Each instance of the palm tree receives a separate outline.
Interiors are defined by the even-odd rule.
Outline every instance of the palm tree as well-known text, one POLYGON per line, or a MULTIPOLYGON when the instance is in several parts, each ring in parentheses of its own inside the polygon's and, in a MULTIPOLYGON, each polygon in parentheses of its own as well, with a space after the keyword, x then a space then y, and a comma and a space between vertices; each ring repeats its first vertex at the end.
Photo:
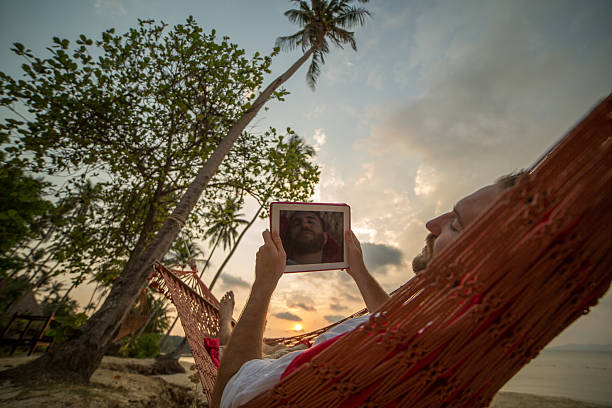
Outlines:
MULTIPOLYGON (((252 194, 255 199, 259 202, 260 206, 256 212, 235 241, 233 246, 214 276, 208 288, 212 290, 218 278, 236 250, 241 239, 259 216, 264 207, 268 206, 271 193, 270 193, 271 190, 266 192, 260 197, 252 194)), ((314 148, 306 143, 297 134, 292 134, 289 139, 287 145, 288 152, 304 158, 314 156, 315 152, 314 148)), ((293 168, 289 174, 292 175, 294 180, 299 179, 298 174, 301 170, 300 166, 293 168)), ((279 177, 268 180, 267 185, 273 188, 276 183, 279 182, 279 177)))
MULTIPOLYGON (((147 247, 130 259, 108 295, 104 303, 82 328, 81 335, 57 346, 38 359, 14 369, 4 371, 0 377, 18 380, 22 378, 65 381, 87 382, 101 361, 107 344, 112 340, 112 336, 147 283, 153 263, 164 256, 179 233, 209 182, 246 127, 280 86, 288 80, 309 58, 313 57, 307 76, 307 83, 313 88, 320 71, 320 67, 325 61, 324 57, 329 51, 329 41, 340 48, 347 44, 356 49, 353 33, 346 30, 364 24, 366 17, 371 14, 365 9, 352 6, 353 0, 311 0, 310 6, 304 1, 291 0, 300 7, 285 13, 289 19, 300 25, 301 30, 291 36, 279 38, 278 43, 288 50, 299 45, 304 53, 295 63, 266 87, 233 125, 201 168, 174 210, 147 247)), ((364 4, 368 0, 357 0, 364 4)))
POLYGON ((199 257, 204 256, 204 251, 198 244, 194 242, 190 236, 182 238, 178 238, 175 242, 172 248, 164 259, 164 263, 170 266, 183 269, 187 266, 194 267, 196 261, 203 261, 204 259, 199 257))
MULTIPOLYGON (((328 40, 341 49, 344 45, 349 44, 353 50, 357 50, 354 32, 346 30, 353 27, 363 25, 370 14, 368 10, 351 6, 352 0, 334 0, 330 1, 312 0, 310 7, 306 1, 296 0, 289 0, 298 5, 298 9, 290 9, 284 13, 290 21, 299 25, 302 29, 292 35, 279 37, 275 44, 285 50, 292 50, 299 46, 305 55, 313 55, 306 77, 309 86, 314 90, 320 71, 320 67, 325 61, 325 56, 330 50, 328 40)), ((370 0, 358 0, 362 3, 366 3, 370 0)))
POLYGON ((221 243, 224 249, 226 249, 234 243, 238 235, 238 227, 241 225, 249 223, 241 217, 245 215, 237 212, 240 209, 241 205, 237 200, 226 199, 225 205, 219 204, 216 205, 211 212, 211 217, 214 221, 205 233, 205 237, 221 243))

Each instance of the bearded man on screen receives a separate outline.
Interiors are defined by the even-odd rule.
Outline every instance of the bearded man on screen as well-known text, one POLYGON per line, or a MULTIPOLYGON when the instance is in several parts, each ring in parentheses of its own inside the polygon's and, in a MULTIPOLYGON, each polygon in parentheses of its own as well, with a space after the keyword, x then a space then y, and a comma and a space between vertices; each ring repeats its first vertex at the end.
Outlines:
POLYGON ((330 236, 326 230, 325 223, 318 213, 309 211, 295 211, 289 216, 286 236, 283 240, 283 245, 286 249, 287 256, 286 265, 327 263, 338 262, 342 261, 340 247, 336 241, 330 236))

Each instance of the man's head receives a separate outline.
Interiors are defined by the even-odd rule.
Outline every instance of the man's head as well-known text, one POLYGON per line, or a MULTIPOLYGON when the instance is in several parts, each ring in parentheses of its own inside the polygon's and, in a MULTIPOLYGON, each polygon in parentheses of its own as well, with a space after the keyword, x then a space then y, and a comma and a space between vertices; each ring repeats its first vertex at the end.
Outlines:
POLYGON ((303 211, 296 211, 289 217, 289 236, 293 251, 298 254, 308 254, 322 251, 328 238, 323 221, 317 212, 303 211))
POLYGON ((515 185, 517 180, 525 171, 502 176, 496 183, 482 188, 458 201, 452 211, 443 214, 427 222, 426 227, 430 232, 426 239, 426 245, 420 254, 415 257, 412 264, 414 272, 418 273, 426 269, 429 262, 458 237, 461 232, 487 210, 505 190, 515 185))

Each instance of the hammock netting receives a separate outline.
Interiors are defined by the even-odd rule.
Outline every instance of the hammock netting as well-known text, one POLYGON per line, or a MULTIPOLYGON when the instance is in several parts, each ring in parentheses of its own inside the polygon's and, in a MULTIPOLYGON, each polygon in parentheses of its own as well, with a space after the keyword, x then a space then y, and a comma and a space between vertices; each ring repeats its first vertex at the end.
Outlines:
POLYGON ((124 319, 116 336, 114 337, 113 342, 116 342, 124 337, 137 332, 141 327, 149 322, 150 316, 150 310, 148 309, 145 290, 143 290, 139 296, 137 304, 133 309, 124 319))
MULTIPOLYGON (((608 289, 612 278, 612 235, 609 228, 612 223, 612 94, 598 106, 492 206, 486 213, 470 226, 421 273, 402 286, 370 320, 337 340, 295 371, 283 378, 276 386, 247 403, 244 407, 486 407, 501 387, 566 327, 589 310, 608 289)), ((191 329, 205 324, 206 305, 192 298, 189 290, 171 283, 173 278, 161 270, 183 324, 199 370, 206 368, 208 353, 203 353, 202 334, 191 329)), ((204 378, 214 378, 214 372, 200 373, 204 385, 204 378)))
POLYGON ((179 316, 192 353, 204 392, 209 402, 216 375, 217 369, 204 345, 204 339, 217 337, 219 330, 219 302, 198 277, 196 271, 170 271, 158 262, 154 267, 154 272, 150 279, 150 286, 157 290, 173 303, 179 316))
MULTIPOLYGON (((210 356, 203 339, 218 337, 219 325, 219 302, 197 275, 197 271, 168 270, 165 266, 158 262, 154 267, 154 272, 150 278, 150 286, 162 294, 175 305, 189 343, 205 394, 209 401, 217 372, 217 368, 210 356)), ((305 341, 310 341, 331 328, 349 319, 365 314, 368 310, 364 309, 356 313, 330 325, 312 332, 290 337, 264 339, 265 343, 271 345, 281 344, 287 346, 294 346, 305 341)), ((236 321, 232 321, 233 326, 236 321)))

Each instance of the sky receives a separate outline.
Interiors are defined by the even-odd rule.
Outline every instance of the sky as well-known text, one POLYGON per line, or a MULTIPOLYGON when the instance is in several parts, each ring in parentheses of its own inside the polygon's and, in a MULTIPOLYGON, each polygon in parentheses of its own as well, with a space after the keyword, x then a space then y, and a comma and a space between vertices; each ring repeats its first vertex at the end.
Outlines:
MULTIPOLYGON (((426 220, 451 209, 456 200, 508 173, 529 166, 612 90, 612 3, 608 1, 435 1, 375 0, 366 6, 373 14, 364 27, 356 29, 357 51, 335 49, 329 54, 314 92, 305 84, 305 66, 284 85, 291 93, 283 103, 274 102, 252 122, 253 130, 290 127, 316 149, 316 161, 322 172, 313 201, 343 203, 350 205, 352 226, 363 245, 367 266, 388 292, 412 278, 411 259, 423 247, 426 220)), ((161 20, 171 25, 182 23, 190 14, 208 32, 214 28, 219 36, 226 35, 249 53, 270 52, 277 37, 298 31, 282 13, 292 6, 285 0, 164 1, 125 0, 32 0, 0 3, 0 71, 18 76, 21 62, 9 50, 13 42, 20 42, 42 55, 54 36, 75 40, 80 33, 94 39, 111 26, 121 34, 137 24, 137 18, 161 20)), ((344 271, 284 275, 271 302, 266 336, 286 336, 298 333, 297 324, 306 332, 324 326, 364 307, 356 287, 344 271)), ((254 258, 268 221, 260 220, 248 231, 213 292, 219 298, 230 288, 236 293, 235 319, 244 305, 254 278, 254 258)), ((612 296, 608 293, 591 313, 577 321, 550 344, 612 344, 612 296)), ((298 50, 281 54, 274 60, 268 82, 287 68, 300 56, 298 50)), ((77 291, 77 300, 86 304, 92 287, 86 285, 77 291)), ((249 201, 243 211, 249 219, 258 208, 249 201)), ((222 263, 223 253, 213 257, 213 269, 222 263)), ((203 277, 206 284, 212 279, 213 271, 203 277)))

